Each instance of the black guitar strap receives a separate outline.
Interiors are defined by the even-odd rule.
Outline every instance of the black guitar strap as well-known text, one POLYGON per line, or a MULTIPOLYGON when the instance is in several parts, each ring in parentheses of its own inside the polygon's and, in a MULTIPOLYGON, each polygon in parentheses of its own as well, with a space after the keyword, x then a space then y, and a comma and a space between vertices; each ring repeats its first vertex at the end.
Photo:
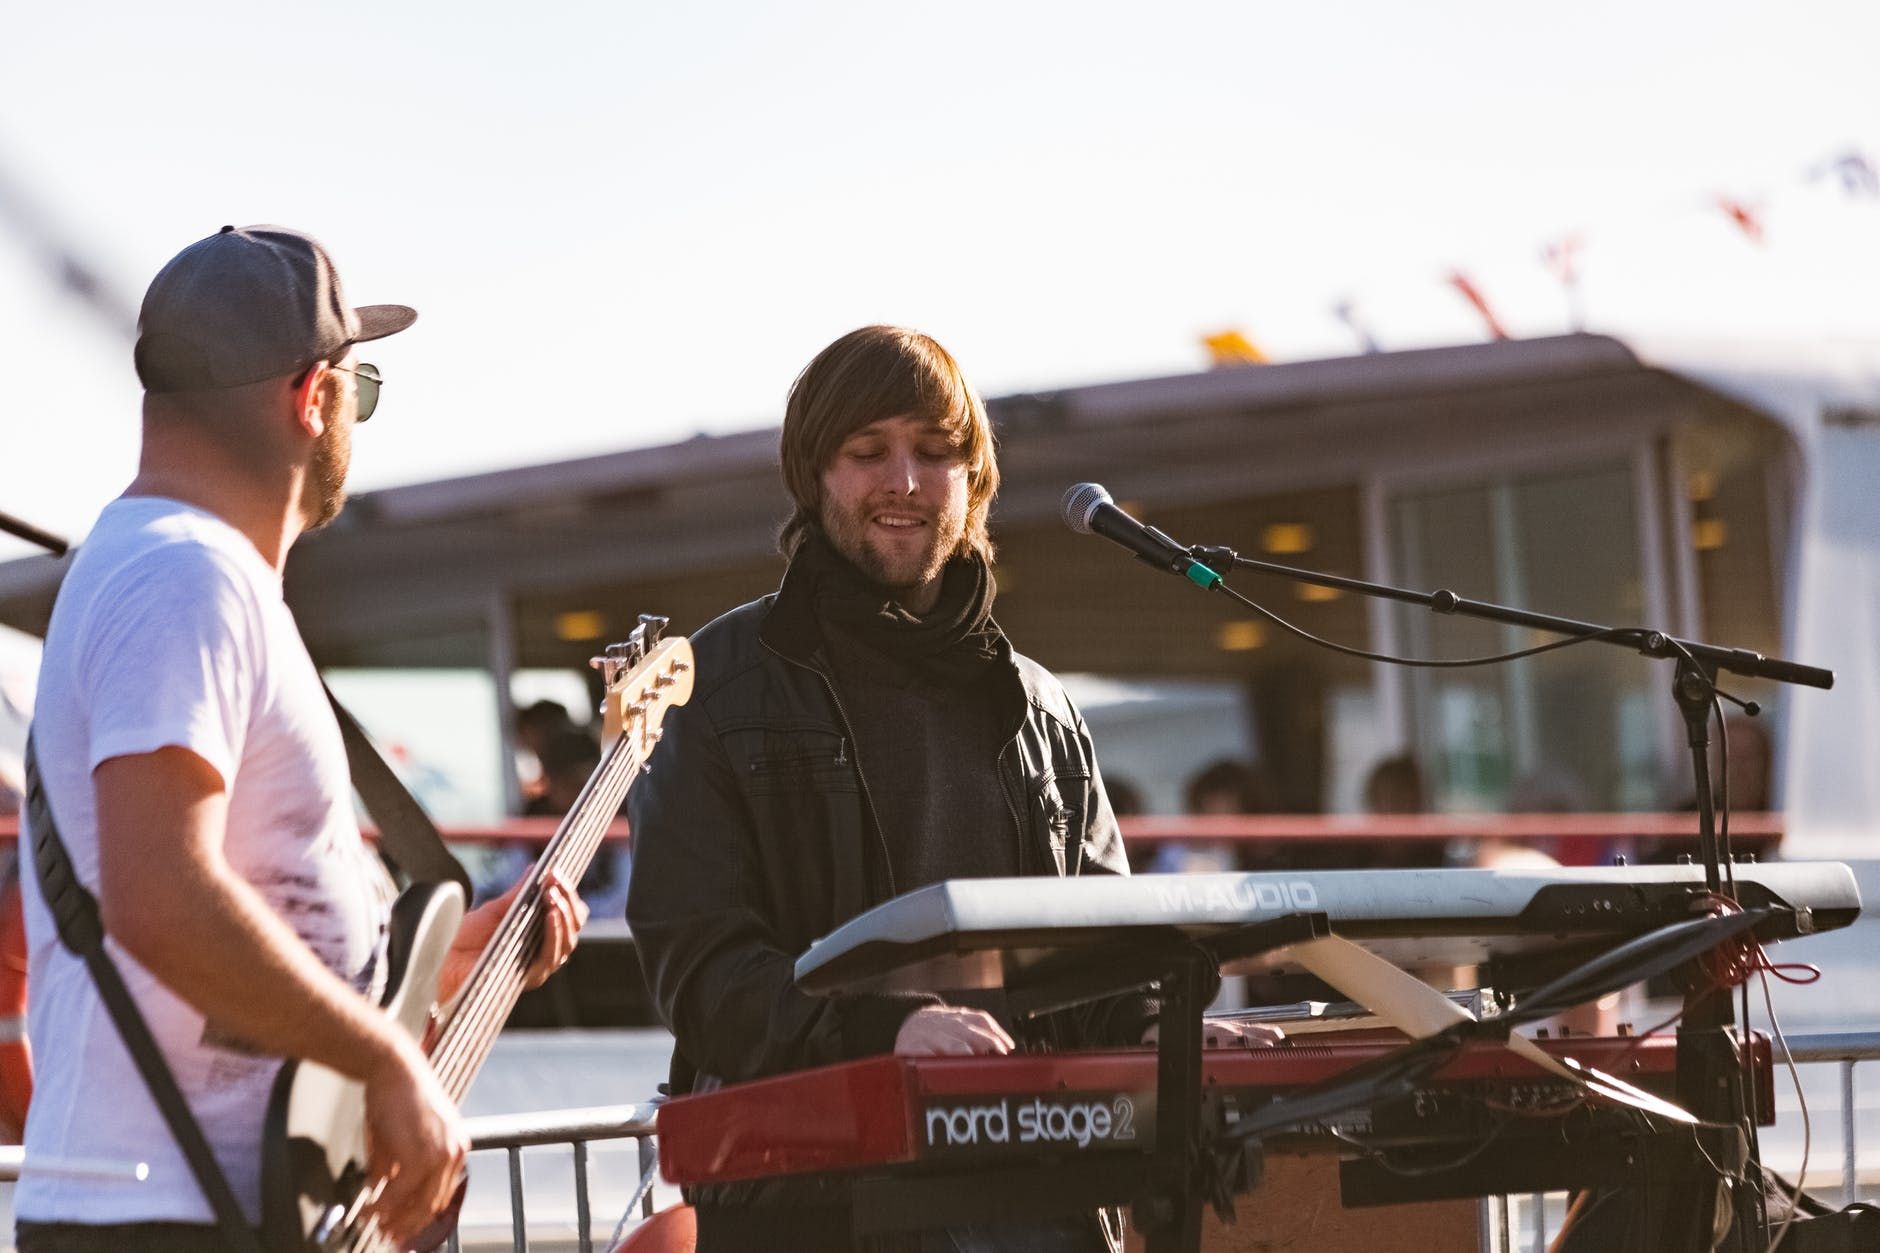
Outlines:
POLYGON ((400 871, 415 882, 435 883, 456 882, 462 890, 467 904, 474 896, 468 873, 446 847, 435 825, 374 746, 355 718, 338 700, 323 680, 323 686, 340 728, 347 755, 352 784, 379 833, 381 850, 400 871))
POLYGON ((85 963, 127 1049, 211 1207, 229 1248, 237 1253, 262 1253, 258 1235, 248 1224, 227 1181, 143 1017, 105 947, 101 914, 95 897, 79 881, 57 828, 39 774, 30 733, 25 757, 27 814, 31 831, 32 857, 43 893, 62 943, 85 963))

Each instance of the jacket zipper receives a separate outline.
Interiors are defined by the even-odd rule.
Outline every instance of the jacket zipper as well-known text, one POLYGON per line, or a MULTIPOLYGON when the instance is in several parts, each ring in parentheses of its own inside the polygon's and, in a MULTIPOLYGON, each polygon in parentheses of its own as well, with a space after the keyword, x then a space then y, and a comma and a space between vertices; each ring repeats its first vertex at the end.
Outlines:
MULTIPOLYGON (((860 764, 858 753, 855 769, 856 777, 879 848, 889 898, 898 895, 890 856, 877 811, 860 764)), ((762 646, 787 663, 805 669, 814 674, 823 682, 841 722, 844 733, 838 752, 838 763, 842 763, 846 757, 846 745, 856 737, 833 682, 827 674, 817 667, 786 656, 765 642, 762 646)))
MULTIPOLYGON (((1014 825, 1014 830, 1021 856, 1019 871, 1022 876, 1025 872, 1024 852, 1028 843, 1027 828, 1013 799, 1013 791, 1005 762, 1006 754, 1013 741, 1009 741, 1000 751, 996 764, 1001 785, 1001 791, 1014 825)), ((1048 865, 1052 862, 1047 840, 1047 847, 1042 851, 1048 865)))
POLYGON ((781 773, 804 767, 827 765, 844 766, 848 764, 846 753, 846 739, 838 746, 838 751, 833 760, 824 753, 800 753, 795 755, 755 759, 750 764, 750 772, 755 775, 781 773))
MULTIPOLYGON (((1014 832, 1020 854, 1020 874, 1025 874, 1026 852, 1030 845, 1028 825, 1021 813, 1019 803, 1014 797, 1022 794, 1022 781, 1015 770, 1007 771, 1007 757, 1022 734, 1029 716, 1029 705, 1025 704, 1025 711, 1011 734, 1001 747, 995 761, 1001 785, 1001 790, 1014 826, 1014 832)), ((1041 849, 1034 850, 1043 858, 1042 868, 1053 868, 1055 863, 1047 836, 1041 849)))

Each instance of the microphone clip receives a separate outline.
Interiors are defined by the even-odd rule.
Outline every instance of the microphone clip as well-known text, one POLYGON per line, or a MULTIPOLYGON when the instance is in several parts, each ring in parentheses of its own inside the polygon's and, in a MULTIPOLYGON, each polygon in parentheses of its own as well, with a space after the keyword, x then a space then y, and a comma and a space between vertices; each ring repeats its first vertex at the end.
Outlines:
POLYGON ((1153 557, 1145 553, 1137 553, 1138 559, 1159 570, 1180 575, 1192 561, 1188 549, 1155 526, 1143 523, 1142 530, 1160 545, 1164 551, 1160 557, 1153 557))
POLYGON ((1216 575, 1224 577, 1232 572, 1239 560, 1237 552, 1225 546, 1197 545, 1187 550, 1189 558, 1213 571, 1216 575))

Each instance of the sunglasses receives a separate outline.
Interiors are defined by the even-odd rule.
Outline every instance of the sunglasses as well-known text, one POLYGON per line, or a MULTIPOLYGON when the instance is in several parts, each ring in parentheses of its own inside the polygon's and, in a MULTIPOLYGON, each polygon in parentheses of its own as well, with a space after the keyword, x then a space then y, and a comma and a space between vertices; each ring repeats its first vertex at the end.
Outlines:
POLYGON ((334 371, 352 373, 356 378, 357 401, 356 422, 363 423, 371 417, 377 405, 383 380, 378 366, 360 361, 355 367, 329 366, 334 371))

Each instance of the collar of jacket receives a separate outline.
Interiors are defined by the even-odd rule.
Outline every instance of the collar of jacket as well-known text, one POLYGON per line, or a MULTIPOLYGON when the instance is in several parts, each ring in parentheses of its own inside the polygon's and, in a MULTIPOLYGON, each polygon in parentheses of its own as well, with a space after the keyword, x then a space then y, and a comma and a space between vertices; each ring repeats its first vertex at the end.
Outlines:
POLYGON ((764 617, 759 634, 762 643, 786 659, 826 672, 827 668, 822 659, 822 634, 815 615, 808 577, 794 560, 787 567, 783 580, 764 617))
MULTIPOLYGON (((787 569, 778 591, 772 598, 759 630, 760 642, 785 659, 813 669, 833 682, 820 626, 816 617, 808 578, 793 561, 787 569)), ((1022 694, 1022 706, 1017 712, 1017 721, 1012 730, 1015 735, 1027 709, 1040 700, 1032 667, 1016 665, 1010 640, 995 621, 1002 660, 1013 675, 1022 694)))

